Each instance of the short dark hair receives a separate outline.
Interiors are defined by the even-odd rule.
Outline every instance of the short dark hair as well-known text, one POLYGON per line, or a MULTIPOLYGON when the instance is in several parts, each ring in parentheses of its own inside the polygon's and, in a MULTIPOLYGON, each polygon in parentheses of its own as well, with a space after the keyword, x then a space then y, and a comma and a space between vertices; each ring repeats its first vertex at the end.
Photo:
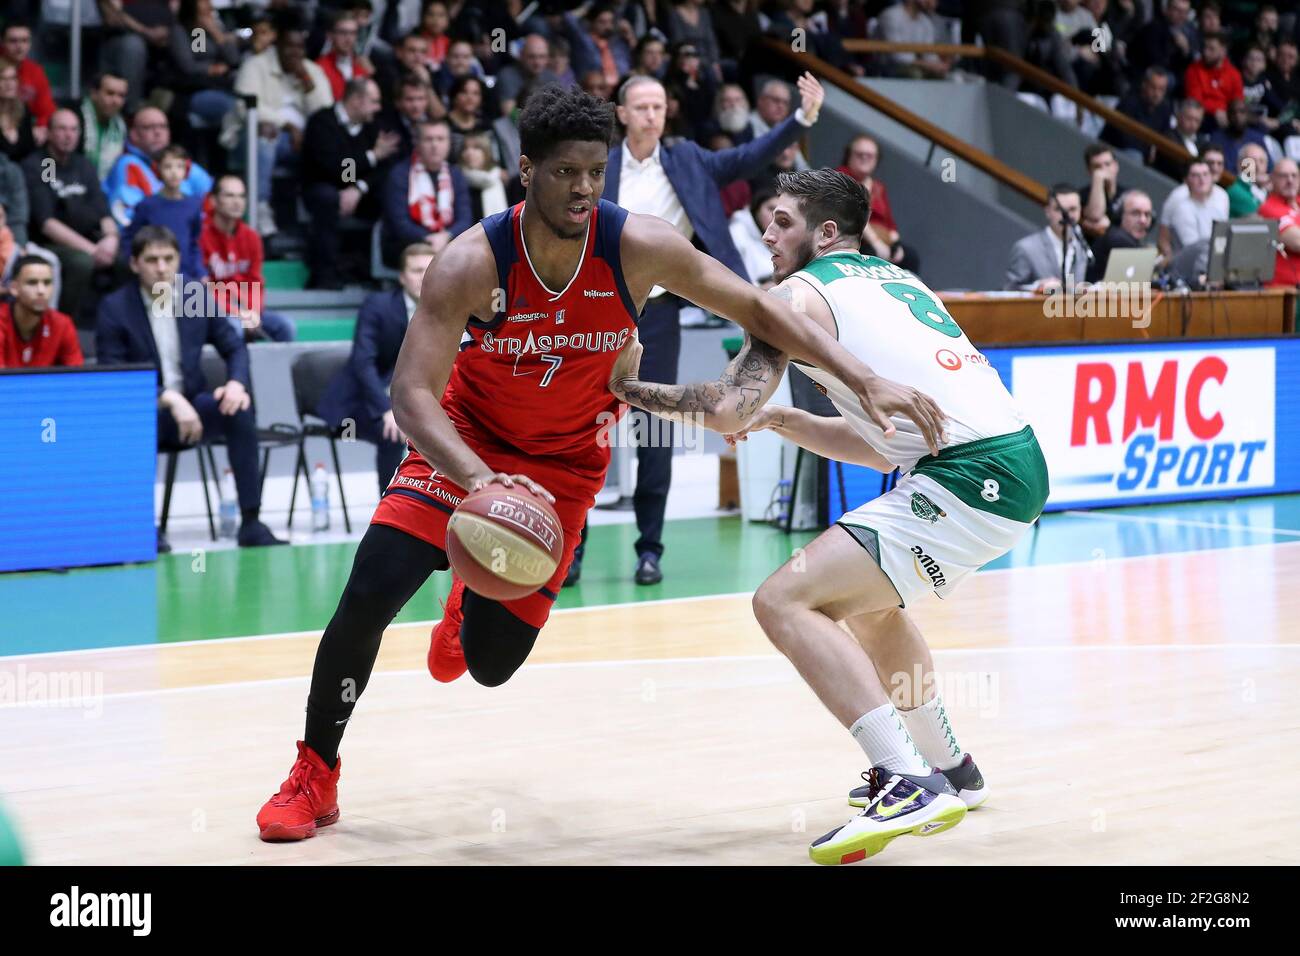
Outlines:
POLYGON ((486 97, 486 85, 480 77, 471 73, 455 78, 449 87, 447 97, 448 104, 452 104, 457 96, 472 82, 478 85, 481 93, 486 97))
POLYGON ((403 35, 398 42, 398 46, 402 46, 412 40, 426 41, 427 39, 418 27, 403 35))
POLYGON ((142 255, 148 246, 152 244, 162 244, 170 246, 179 254, 181 250, 176 236, 170 229, 164 226, 151 224, 142 227, 138 230, 133 238, 131 246, 131 258, 137 258, 142 255))
POLYGON ((162 162, 169 158, 178 158, 186 162, 190 161, 190 156, 187 150, 182 146, 178 144, 170 144, 162 149, 154 162, 160 167, 162 162))
POLYGON ((609 147, 614 131, 614 113, 612 104, 591 95, 577 87, 564 87, 554 84, 546 84, 531 91, 518 119, 521 152, 536 163, 551 155, 560 143, 570 141, 599 142, 609 147))
POLYGON ((35 32, 32 27, 31 22, 22 17, 15 17, 7 20, 0 32, 0 36, 7 34, 9 30, 17 28, 26 29, 31 33, 35 32))
POLYGON ((99 89, 105 79, 110 78, 116 79, 129 84, 129 80, 112 70, 102 70, 93 74, 90 79, 87 89, 99 89))
POLYGON ((1227 45, 1227 39, 1225 34, 1221 32, 1208 32, 1202 35, 1202 49, 1208 43, 1212 41, 1216 41, 1223 45, 1227 45))
POLYGON ((363 94, 370 85, 375 82, 371 76, 368 75, 364 76, 355 76, 345 82, 340 99, 342 101, 359 94, 363 94))
POLYGON ((776 182, 777 192, 795 198, 801 211, 810 227, 829 220, 835 221, 843 236, 859 236, 865 228, 870 216, 870 197, 861 184, 848 175, 830 168, 778 173, 776 182))
POLYGON ((224 173, 215 180, 212 191, 214 196, 222 191, 222 184, 227 181, 232 180, 237 183, 246 188, 246 185, 241 177, 232 173, 224 173))
POLYGON ((51 269, 53 275, 53 264, 47 259, 38 255, 28 254, 24 254, 15 260, 11 273, 12 277, 16 280, 19 276, 23 268, 28 265, 40 265, 51 269))
POLYGON ((1090 167, 1092 161, 1098 156, 1108 153, 1114 155, 1115 151, 1114 147, 1106 143, 1094 142, 1087 146, 1084 153, 1085 166, 1090 167))
POLYGON ((1048 198, 1048 202, 1060 195, 1074 194, 1079 196, 1080 192, 1079 188, 1068 182, 1058 182, 1051 186, 1048 198))
POLYGON ((763 186, 753 193, 748 209, 757 222, 757 213, 762 205, 777 194, 775 189, 771 186, 763 186))

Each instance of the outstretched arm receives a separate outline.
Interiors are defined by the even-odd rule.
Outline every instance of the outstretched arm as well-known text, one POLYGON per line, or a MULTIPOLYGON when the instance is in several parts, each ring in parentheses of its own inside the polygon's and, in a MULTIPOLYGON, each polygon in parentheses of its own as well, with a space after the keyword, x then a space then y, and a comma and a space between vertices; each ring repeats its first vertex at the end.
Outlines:
POLYGON ((666 385, 638 380, 639 364, 642 347, 635 338, 629 341, 612 370, 609 385, 611 392, 623 402, 675 421, 693 420, 717 432, 733 432, 743 427, 755 412, 764 405, 779 383, 788 361, 784 354, 747 334, 744 345, 719 378, 709 382, 684 385, 666 385))
POLYGON ((733 320, 758 340, 792 358, 801 359, 831 373, 854 392, 868 416, 889 438, 896 430, 888 418, 897 413, 914 420, 935 455, 944 442, 943 415, 934 401, 915 389, 883 379, 842 347, 826 328, 808 316, 799 314, 782 297, 767 294, 745 282, 716 260, 698 250, 666 222, 651 216, 630 215, 623 231, 622 254, 626 275, 645 292, 657 283, 709 311, 733 320))
POLYGON ((863 465, 885 473, 893 471, 895 466, 866 442, 843 417, 819 417, 804 410, 769 404, 752 418, 745 428, 733 434, 726 435, 727 442, 734 446, 737 441, 744 441, 754 431, 771 430, 800 446, 822 457, 851 464, 863 465))

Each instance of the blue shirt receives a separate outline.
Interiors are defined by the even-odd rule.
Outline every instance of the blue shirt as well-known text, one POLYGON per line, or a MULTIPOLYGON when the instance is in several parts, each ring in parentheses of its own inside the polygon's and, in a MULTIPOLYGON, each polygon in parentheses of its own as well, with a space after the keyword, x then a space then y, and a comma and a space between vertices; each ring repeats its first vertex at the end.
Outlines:
POLYGON ((199 243, 202 221, 203 196, 183 196, 178 199, 169 199, 160 193, 142 199, 136 207, 131 223, 126 229, 121 246, 124 256, 129 257, 133 238, 144 225, 157 225, 166 227, 176 236, 180 249, 180 269, 187 279, 200 280, 206 277, 207 271, 202 259, 199 243))

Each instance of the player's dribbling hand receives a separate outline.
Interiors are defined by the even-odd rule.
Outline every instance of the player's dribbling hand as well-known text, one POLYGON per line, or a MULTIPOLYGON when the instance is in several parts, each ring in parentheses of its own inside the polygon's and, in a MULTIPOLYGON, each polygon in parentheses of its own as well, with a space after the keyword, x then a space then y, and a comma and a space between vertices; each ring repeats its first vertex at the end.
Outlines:
POLYGON ((481 490, 490 484, 497 483, 507 487, 512 487, 517 483, 522 485, 534 494, 552 504, 555 504, 555 497, 541 485, 525 475, 519 474, 512 475, 502 472, 473 480, 470 484, 469 492, 473 493, 481 490))
POLYGON ((932 454, 937 455, 945 440, 944 420, 945 416, 931 397, 909 386, 905 386, 879 376, 874 376, 857 392, 860 403, 870 420, 882 429, 885 437, 890 437, 897 431, 889 418, 894 415, 902 415, 912 420, 918 427, 932 454))
POLYGON ((743 428, 734 433, 723 434, 724 439, 729 446, 735 447, 737 442, 747 440, 748 433, 769 429, 779 429, 785 425, 785 416, 790 410, 784 406, 769 405, 760 408, 746 424, 743 428))
POLYGON ((634 331, 627 343, 618 356, 611 370, 608 384, 610 390, 616 397, 623 398, 623 383, 636 380, 639 375, 639 366, 643 350, 637 335, 634 331))

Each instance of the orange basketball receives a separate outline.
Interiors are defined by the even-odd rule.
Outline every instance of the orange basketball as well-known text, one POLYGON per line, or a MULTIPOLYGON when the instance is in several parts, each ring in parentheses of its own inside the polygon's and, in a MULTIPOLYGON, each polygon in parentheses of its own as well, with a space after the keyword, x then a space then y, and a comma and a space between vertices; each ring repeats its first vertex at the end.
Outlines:
POLYGON ((465 497, 449 520, 446 548, 452 568, 471 591, 490 599, 504 601, 519 599, 535 592, 551 579, 564 553, 564 535, 559 519, 550 504, 518 484, 511 487, 494 484, 465 497))

